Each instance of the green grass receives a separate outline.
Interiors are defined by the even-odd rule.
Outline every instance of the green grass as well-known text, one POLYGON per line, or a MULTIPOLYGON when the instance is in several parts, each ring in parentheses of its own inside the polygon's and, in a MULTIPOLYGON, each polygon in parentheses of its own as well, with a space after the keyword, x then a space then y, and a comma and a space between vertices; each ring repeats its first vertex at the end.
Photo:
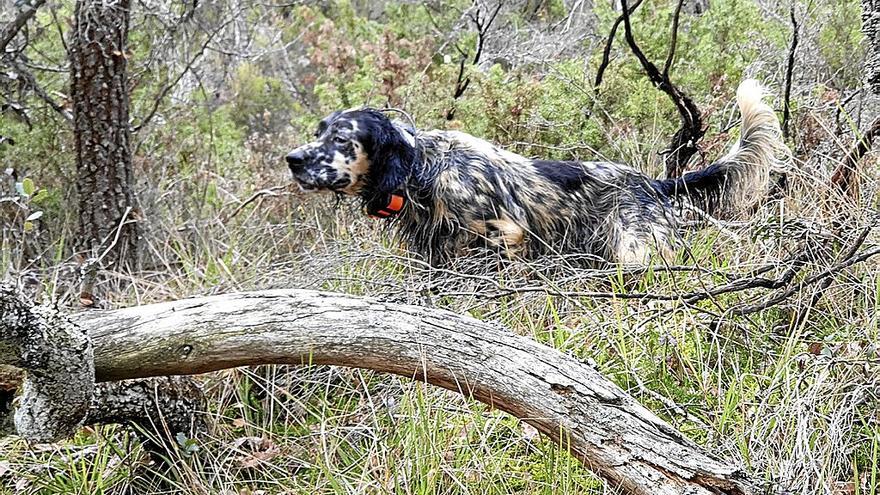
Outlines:
MULTIPOLYGON (((725 310, 767 296, 762 288, 722 296, 686 307, 679 302, 590 297, 592 293, 684 294, 728 283, 729 277, 785 257, 792 244, 786 237, 755 234, 778 231, 778 205, 766 205, 751 222, 695 232, 689 239, 693 271, 650 270, 637 276, 618 269, 587 269, 548 262, 538 265, 516 262, 482 274, 431 271, 399 250, 385 230, 354 208, 334 208, 332 198, 287 192, 253 203, 231 219, 225 216, 254 191, 276 184, 279 178, 270 172, 245 181, 227 177, 222 188, 229 198, 218 208, 201 208, 199 217, 182 215, 171 206, 184 203, 195 189, 176 186, 165 189, 165 202, 147 205, 156 212, 155 231, 146 241, 155 266, 142 272, 106 278, 101 287, 102 305, 121 307, 195 295, 275 287, 310 287, 443 307, 507 325, 512 330, 588 362, 702 446, 765 477, 807 493, 853 481, 860 493, 876 493, 880 434, 877 418, 878 320, 880 278, 875 261, 853 267, 835 283, 804 324, 790 328, 791 316, 809 300, 810 291, 748 318, 730 316, 725 310)), ((136 434, 118 426, 97 427, 53 447, 33 449, 10 437, 0 440, 0 484, 7 493, 262 493, 524 494, 603 493, 603 484, 561 448, 512 417, 462 396, 406 378, 343 368, 268 366, 212 373, 202 378, 210 401, 204 414, 213 429, 191 453, 172 439, 151 464, 136 434)), ((39 281, 35 296, 75 307, 75 264, 63 258, 63 238, 48 245, 43 261, 29 264, 16 249, 3 250, 6 273, 24 273, 39 281)), ((796 205, 815 200, 805 195, 785 199, 790 218, 804 218, 796 205)), ((774 278, 782 268, 764 274, 774 278)))
MULTIPOLYGON (((842 217, 865 219, 877 210, 877 168, 866 161, 862 203, 843 206, 830 200, 824 175, 838 164, 808 141, 807 117, 833 122, 838 102, 827 104, 831 89, 797 85, 820 79, 835 88, 858 75, 847 64, 860 38, 857 25, 846 21, 858 12, 858 2, 847 0, 842 10, 827 2, 811 3, 803 22, 817 34, 801 41, 817 55, 796 74, 794 123, 806 158, 822 157, 790 175, 791 190, 782 201, 766 204, 746 221, 721 224, 688 234, 688 254, 675 263, 701 269, 671 272, 658 267, 641 274, 567 266, 563 261, 515 262, 481 274, 433 271, 405 254, 386 231, 350 204, 289 189, 261 197, 232 215, 254 193, 289 180, 279 157, 309 136, 320 115, 350 103, 399 104, 414 115, 420 126, 461 128, 528 155, 566 159, 604 158, 627 162, 653 175, 677 121, 667 97, 653 89, 619 41, 598 100, 590 87, 598 59, 587 52, 542 64, 525 63, 506 72, 500 64, 472 72, 472 85, 457 103, 456 122, 445 122, 458 67, 456 51, 436 41, 435 30, 454 32, 456 9, 431 12, 415 5, 394 6, 385 24, 360 19, 347 1, 322 10, 306 6, 261 20, 289 41, 299 38, 316 74, 308 108, 281 89, 281 73, 265 61, 231 68, 231 99, 214 102, 202 88, 180 103, 162 104, 163 124, 150 126, 137 135, 136 174, 146 229, 144 270, 134 273, 103 272, 97 291, 102 307, 124 307, 197 295, 280 287, 315 288, 446 308, 497 323, 589 363, 703 447, 797 493, 879 493, 880 424, 877 378, 880 374, 880 273, 876 259, 842 272, 800 326, 791 323, 813 294, 807 289, 778 305, 747 317, 731 316, 729 309, 766 298, 763 288, 728 294, 694 304, 589 296, 596 293, 684 294, 719 286, 762 265, 784 261, 812 228, 831 230, 842 217), (316 46, 352 46, 352 66, 341 69, 316 55, 316 46), (382 65, 394 87, 379 90, 376 75, 385 53, 405 54, 402 69, 382 65), (408 44, 384 33, 405 33, 408 44)), ((315 366, 266 366, 213 373, 200 378, 210 401, 203 414, 212 430, 192 449, 176 441, 112 425, 86 429, 65 443, 32 447, 13 437, 0 439, 0 494, 108 493, 231 494, 511 494, 605 493, 608 488, 560 447, 515 418, 465 397, 411 379, 360 370, 315 366), (141 442, 150 435, 164 447, 148 456, 141 442)), ((45 192, 28 205, 46 212, 33 230, 24 230, 25 212, 0 204, 0 274, 21 283, 34 298, 78 310, 77 261, 69 252, 75 220, 71 135, 62 122, 34 113, 34 130, 1 114, 0 127, 18 141, 17 147, 0 147, 0 159, 27 175, 45 192)), ((778 70, 786 52, 787 29, 752 3, 720 1, 704 17, 685 17, 674 75, 708 113, 707 159, 719 155, 731 140, 716 135, 730 120, 732 91, 744 71, 780 85, 778 70), (749 32, 745 46, 723 51, 718 43, 749 32)), ((659 2, 636 16, 638 40, 655 61, 661 61, 668 45, 668 22, 646 23, 642 16, 670 17, 673 4, 659 2)), ((62 53, 61 43, 44 38, 55 31, 48 16, 38 18, 41 53, 62 53)), ((132 102, 137 113, 164 82, 147 74, 132 102)), ((838 245, 804 270, 816 273, 837 256, 838 245)), ((615 14, 597 3, 601 33, 615 14)), ((56 66, 58 61, 29 52, 35 65, 56 66)), ((858 127, 847 109, 842 115, 846 133, 858 127)), ((56 73, 41 83, 51 90, 63 87, 56 73)), ((559 1, 544 14, 557 23, 559 1)), ((778 277, 783 266, 764 275, 778 277)), ((875 231, 866 245, 879 242, 875 231)))
MULTIPOLYGON (((875 382, 869 370, 876 370, 877 295, 857 288, 877 286, 878 273, 867 266, 856 267, 847 278, 860 285, 845 287, 814 309, 815 317, 790 330, 787 321, 803 299, 747 318, 725 317, 712 326, 712 315, 763 294, 762 290, 729 295, 688 308, 674 302, 603 299, 581 296, 577 292, 686 293, 727 282, 724 274, 747 272, 761 244, 747 245, 707 233, 695 236, 693 250, 705 272, 668 272, 658 269, 637 277, 613 271, 566 268, 567 277, 517 277, 518 266, 481 277, 433 273, 389 246, 387 234, 370 220, 331 213, 320 197, 301 221, 292 219, 284 204, 301 200, 284 196, 224 225, 207 226, 195 233, 174 228, 155 250, 165 256, 164 269, 115 282, 121 293, 112 303, 121 306, 190 295, 277 286, 308 286, 420 303, 430 296, 435 304, 503 323, 517 332, 596 364, 599 370, 706 448, 761 475, 810 491, 831 483, 858 481, 859 493, 876 493, 880 431, 876 418, 875 382), (491 298, 495 288, 530 287, 527 292, 491 298), (277 225, 275 221, 294 223, 297 237, 277 225), (810 352, 811 343, 820 343, 822 351, 810 352)), ((433 494, 438 493, 601 493, 602 484, 562 449, 510 416, 464 397, 405 378, 343 368, 269 366, 216 373, 203 378, 211 401, 205 414, 214 428, 191 456, 172 441, 164 454, 168 463, 148 465, 135 437, 118 427, 101 427, 47 450, 33 451, 13 439, 4 439, 0 449, 9 466, 2 479, 15 494, 17 482, 29 493, 122 493, 132 488, 180 493, 355 493, 433 494)), ((69 284, 57 269, 45 297, 69 284)))

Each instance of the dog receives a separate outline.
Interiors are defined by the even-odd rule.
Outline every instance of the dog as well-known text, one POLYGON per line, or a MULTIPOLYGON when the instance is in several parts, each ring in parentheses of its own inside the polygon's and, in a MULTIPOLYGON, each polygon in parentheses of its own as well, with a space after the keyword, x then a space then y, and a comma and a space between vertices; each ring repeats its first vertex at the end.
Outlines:
POLYGON ((523 157, 463 132, 438 130, 418 131, 390 119, 383 110, 364 108, 335 112, 319 122, 314 141, 297 148, 285 157, 293 177, 303 191, 328 191, 360 198, 369 215, 390 220, 408 247, 434 265, 444 265, 458 257, 486 249, 503 251, 507 256, 535 257, 544 254, 592 254, 606 261, 627 264, 646 264, 653 254, 671 262, 681 242, 678 231, 684 221, 695 213, 720 217, 732 215, 762 198, 768 186, 770 170, 779 163, 778 156, 785 149, 777 116, 762 100, 763 90, 756 80, 746 80, 738 87, 737 100, 742 119, 740 138, 726 155, 702 170, 686 173, 681 178, 654 179, 629 166, 605 161, 550 161, 523 157))

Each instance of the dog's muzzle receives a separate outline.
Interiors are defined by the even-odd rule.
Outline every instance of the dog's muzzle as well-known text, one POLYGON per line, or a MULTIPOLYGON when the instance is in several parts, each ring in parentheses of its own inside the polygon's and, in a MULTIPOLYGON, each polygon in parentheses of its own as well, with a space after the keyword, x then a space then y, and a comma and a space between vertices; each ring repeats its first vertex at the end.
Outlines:
POLYGON ((307 190, 312 190, 318 188, 313 176, 306 171, 306 161, 307 157, 304 151, 298 149, 291 152, 285 158, 286 161, 294 179, 295 179, 302 189, 307 190))
POLYGON ((351 184, 348 174, 340 174, 333 168, 325 164, 319 163, 314 163, 315 158, 305 151, 298 149, 288 154, 285 158, 291 171, 293 177, 303 191, 310 191, 322 189, 337 190, 343 189, 351 184))

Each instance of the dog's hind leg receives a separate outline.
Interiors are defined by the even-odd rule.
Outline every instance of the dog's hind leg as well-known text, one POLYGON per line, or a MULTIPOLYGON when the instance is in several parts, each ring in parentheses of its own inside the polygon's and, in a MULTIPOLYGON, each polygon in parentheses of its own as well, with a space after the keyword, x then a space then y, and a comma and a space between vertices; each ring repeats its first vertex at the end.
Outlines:
POLYGON ((522 253, 524 248, 525 234, 524 229, 513 221, 506 218, 486 221, 489 240, 499 247, 503 248, 510 258, 522 253))
POLYGON ((648 263, 650 259, 651 253, 650 247, 641 236, 637 235, 633 232, 625 231, 618 233, 615 244, 612 249, 613 261, 625 265, 643 265, 648 263))
POLYGON ((648 265, 651 261, 652 257, 656 256, 668 263, 673 261, 675 256, 672 240, 672 233, 670 229, 661 225, 653 224, 648 226, 636 226, 625 227, 621 225, 611 237, 610 254, 615 262, 626 265, 648 265))

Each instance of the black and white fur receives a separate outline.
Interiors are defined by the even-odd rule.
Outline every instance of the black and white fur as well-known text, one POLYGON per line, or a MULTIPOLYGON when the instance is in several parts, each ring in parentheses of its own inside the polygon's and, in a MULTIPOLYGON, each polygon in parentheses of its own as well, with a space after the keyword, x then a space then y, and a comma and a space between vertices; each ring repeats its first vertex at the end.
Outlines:
POLYGON ((531 160, 463 132, 438 130, 413 132, 390 120, 383 112, 372 109, 357 109, 334 113, 320 122, 314 142, 299 147, 286 157, 294 178, 304 190, 327 190, 360 197, 369 210, 382 205, 391 194, 403 195, 408 201, 392 222, 409 247, 437 265, 480 248, 500 248, 510 255, 530 257, 548 253, 588 253, 612 262, 645 263, 653 253, 670 260, 677 244, 677 229, 686 211, 696 209, 712 216, 728 216, 762 197, 768 184, 770 170, 784 146, 777 116, 762 100, 762 88, 754 79, 741 83, 736 95, 742 117, 741 137, 728 154, 710 166, 677 179, 655 180, 628 166, 604 161, 587 162, 531 160))

